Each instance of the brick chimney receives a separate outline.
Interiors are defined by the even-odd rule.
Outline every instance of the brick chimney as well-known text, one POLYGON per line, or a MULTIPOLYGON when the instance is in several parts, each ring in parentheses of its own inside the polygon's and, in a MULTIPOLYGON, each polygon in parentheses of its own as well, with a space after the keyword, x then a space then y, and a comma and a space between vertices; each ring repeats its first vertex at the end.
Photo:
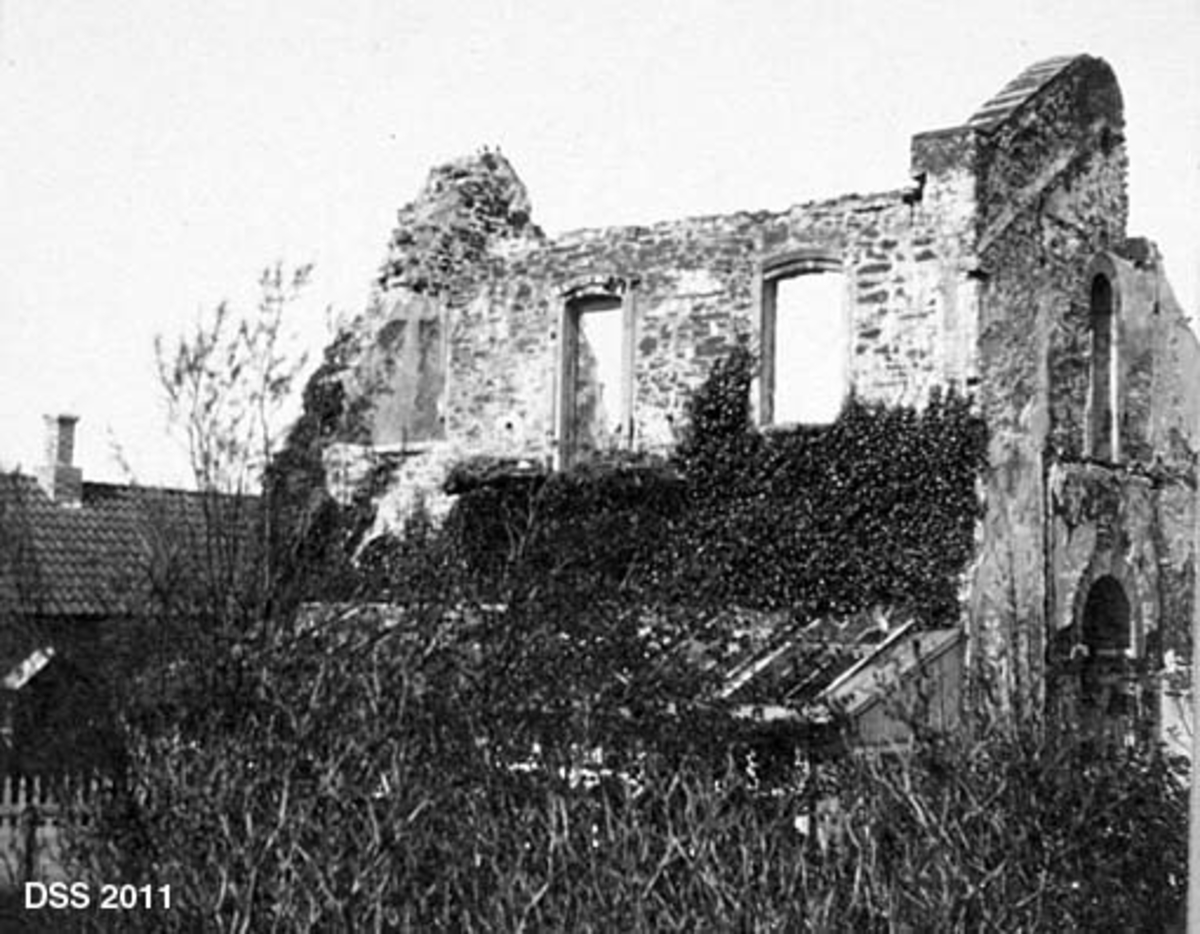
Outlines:
POLYGON ((78 420, 77 416, 62 414, 56 416, 45 415, 46 435, 45 460, 43 465, 38 471, 38 480, 48 495, 59 505, 78 507, 82 504, 82 470, 73 465, 75 427, 78 420))

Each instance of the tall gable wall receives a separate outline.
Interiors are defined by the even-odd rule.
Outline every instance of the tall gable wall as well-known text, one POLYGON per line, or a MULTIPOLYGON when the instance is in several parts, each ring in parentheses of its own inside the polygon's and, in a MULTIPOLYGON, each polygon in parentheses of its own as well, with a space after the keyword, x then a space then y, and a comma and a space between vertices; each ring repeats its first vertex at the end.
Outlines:
POLYGON ((1048 442, 1079 450, 1090 353, 1088 297, 1085 272, 1096 253, 1124 241, 1127 210, 1121 98, 1111 71, 1102 61, 1084 57, 1060 61, 1028 83, 996 122, 979 121, 974 161, 978 203, 975 250, 981 283, 979 326, 980 405, 992 435, 981 553, 972 584, 970 606, 972 667, 991 681, 985 690, 1023 713, 1042 709, 1046 628, 1045 455, 1048 442))

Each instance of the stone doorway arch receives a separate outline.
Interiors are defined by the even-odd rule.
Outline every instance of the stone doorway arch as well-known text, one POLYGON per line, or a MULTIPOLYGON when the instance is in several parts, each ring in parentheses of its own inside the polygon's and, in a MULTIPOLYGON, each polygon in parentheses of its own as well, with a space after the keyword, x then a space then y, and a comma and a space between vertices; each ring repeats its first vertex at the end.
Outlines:
POLYGON ((1134 737, 1137 708, 1137 686, 1130 651, 1133 644, 1132 607, 1122 584, 1113 575, 1103 575, 1092 582, 1085 599, 1081 621, 1081 634, 1083 662, 1080 672, 1080 699, 1083 727, 1096 738, 1105 736, 1123 743, 1134 737))

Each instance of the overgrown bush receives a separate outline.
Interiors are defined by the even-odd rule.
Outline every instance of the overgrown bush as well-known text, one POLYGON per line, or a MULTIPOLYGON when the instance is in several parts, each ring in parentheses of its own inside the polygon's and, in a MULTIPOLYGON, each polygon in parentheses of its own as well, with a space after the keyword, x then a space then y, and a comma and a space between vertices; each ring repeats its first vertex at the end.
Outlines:
POLYGON ((913 759, 888 762, 854 760, 844 763, 839 792, 847 818, 839 847, 808 881, 813 890, 828 892, 825 910, 834 930, 894 930, 893 924, 912 930, 1089 931, 1161 931, 1178 917, 1185 896, 1187 805, 1184 766, 1151 748, 1099 756, 1089 745, 1071 740, 1049 745, 1037 736, 998 733, 976 742, 929 743, 913 759))
POLYGON ((822 768, 820 797, 836 792, 835 825, 822 848, 796 828, 818 801, 817 785, 803 770, 772 786, 718 756, 688 755, 667 760, 649 749, 632 770, 569 770, 567 760, 531 754, 520 760, 478 687, 479 660, 470 643, 430 617, 403 628, 365 619, 320 628, 247 661, 240 694, 213 700, 211 720, 186 733, 148 737, 133 750, 135 783, 107 801, 88 855, 95 877, 173 884, 173 911, 121 919, 121 931, 141 922, 150 930, 533 930, 1058 931, 1155 931, 1177 911, 1185 877, 1186 794, 1177 770, 1153 751, 1099 758, 1083 747, 997 733, 976 742, 931 739, 905 759, 851 759, 822 768))

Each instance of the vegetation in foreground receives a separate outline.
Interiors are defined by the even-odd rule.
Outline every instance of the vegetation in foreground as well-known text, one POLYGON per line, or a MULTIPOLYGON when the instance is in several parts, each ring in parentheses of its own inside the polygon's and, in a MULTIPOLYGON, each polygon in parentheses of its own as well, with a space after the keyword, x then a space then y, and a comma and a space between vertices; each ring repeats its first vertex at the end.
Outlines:
MULTIPOLYGON (((985 438, 965 399, 938 399, 924 413, 852 405, 833 429, 762 439, 748 423, 749 356, 736 354, 699 393, 676 461, 477 489, 441 530, 416 522, 407 538, 371 548, 350 561, 366 519, 324 499, 318 445, 343 413, 334 384, 309 383, 306 413, 267 475, 263 558, 164 599, 158 622, 182 633, 156 654, 131 645, 116 706, 124 767, 73 835, 77 877, 173 886, 170 912, 74 917, 81 927, 183 931, 434 930, 1063 931, 1158 930, 1177 912, 1185 876, 1186 799, 1177 769, 1153 749, 1099 755, 1085 745, 975 726, 974 738, 925 737, 902 759, 813 758, 798 737, 766 745, 714 705, 706 673, 679 663, 681 646, 733 604, 812 615, 898 605, 937 625, 955 617, 958 576, 970 553, 985 438), (304 600, 334 594, 355 603, 303 610, 304 600), (394 605, 387 613, 363 608, 375 599, 394 605)), ((212 362, 182 356, 185 379, 212 362)))
POLYGON ((974 742, 929 739, 904 759, 851 758, 764 775, 734 738, 725 758, 707 758, 697 749, 643 752, 581 769, 579 749, 522 743, 521 727, 491 716, 469 648, 451 637, 405 640, 394 629, 362 629, 350 639, 312 634, 246 663, 238 693, 215 701, 189 735, 145 736, 133 750, 132 786, 102 804, 100 822, 78 851, 98 877, 170 882, 177 902, 172 912, 136 919, 152 930, 773 931, 1155 931, 1175 915, 1183 895, 1186 855, 1186 795, 1180 773, 1155 753, 1131 751, 1102 758, 1081 745, 999 734, 974 742), (812 816, 813 834, 801 834, 798 819, 812 816))

